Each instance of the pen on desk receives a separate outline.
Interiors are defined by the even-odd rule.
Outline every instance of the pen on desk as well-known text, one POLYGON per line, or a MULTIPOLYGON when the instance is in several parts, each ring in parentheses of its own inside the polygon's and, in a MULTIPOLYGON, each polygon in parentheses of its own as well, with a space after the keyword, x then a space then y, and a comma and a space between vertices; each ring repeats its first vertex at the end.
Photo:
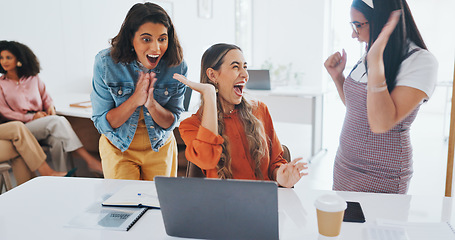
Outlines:
POLYGON ((149 198, 155 198, 157 197, 152 194, 144 193, 138 193, 136 194, 140 197, 149 198))

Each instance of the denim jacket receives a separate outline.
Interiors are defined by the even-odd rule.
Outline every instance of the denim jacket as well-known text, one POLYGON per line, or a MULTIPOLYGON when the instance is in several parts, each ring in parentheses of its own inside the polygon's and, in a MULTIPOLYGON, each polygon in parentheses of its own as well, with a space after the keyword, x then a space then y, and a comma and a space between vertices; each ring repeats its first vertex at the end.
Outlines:
POLYGON ((187 76, 187 64, 183 61, 180 65, 172 67, 168 67, 162 58, 154 70, 149 70, 145 68, 136 61, 127 64, 114 62, 110 55, 110 49, 106 49, 99 52, 95 58, 94 71, 92 83, 93 89, 91 96, 92 107, 93 111, 92 116, 92 120, 99 133, 104 134, 110 141, 114 145, 123 152, 129 148, 135 134, 141 109, 142 107, 144 114, 144 118, 151 144, 152 149, 157 152, 169 137, 184 109, 183 105, 185 85, 174 79, 172 74, 177 73, 187 76), (139 71, 148 72, 152 71, 156 73, 157 80, 155 84, 154 93, 155 100, 162 106, 174 114, 174 122, 169 128, 164 129, 154 122, 151 115, 145 106, 138 107, 125 123, 116 129, 112 128, 106 118, 108 111, 119 106, 129 98, 134 93, 139 75, 139 71))

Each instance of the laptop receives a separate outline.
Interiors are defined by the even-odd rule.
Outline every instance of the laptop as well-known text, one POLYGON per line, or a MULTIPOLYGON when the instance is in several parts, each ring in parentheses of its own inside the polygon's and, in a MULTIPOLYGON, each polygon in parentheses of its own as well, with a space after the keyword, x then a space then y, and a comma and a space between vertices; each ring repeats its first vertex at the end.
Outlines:
POLYGON ((278 191, 276 182, 268 181, 227 180, 200 178, 174 178, 156 176, 155 182, 166 232, 170 236, 191 238, 210 239, 279 239, 278 224, 278 191))
POLYGON ((270 77, 269 70, 248 70, 249 78, 248 82, 246 83, 246 87, 247 89, 256 90, 270 90, 271 88, 270 77))

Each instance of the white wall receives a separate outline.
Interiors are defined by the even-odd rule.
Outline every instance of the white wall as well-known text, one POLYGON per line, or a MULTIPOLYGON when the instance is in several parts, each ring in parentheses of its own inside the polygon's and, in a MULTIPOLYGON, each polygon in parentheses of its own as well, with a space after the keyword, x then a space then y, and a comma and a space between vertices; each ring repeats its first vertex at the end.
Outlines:
POLYGON ((300 80, 300 84, 319 90, 323 88, 323 62, 326 57, 326 48, 324 40, 328 38, 327 33, 324 27, 327 23, 328 19, 325 10, 328 8, 329 0, 321 0, 317 1, 309 0, 255 0, 253 6, 253 56, 254 54, 253 62, 255 67, 260 67, 265 60, 270 60, 274 66, 292 64, 291 74, 299 73, 304 77, 300 80))
MULTIPOLYGON (((51 93, 64 92, 90 92, 94 57, 99 50, 109 47, 109 40, 117 34, 127 12, 136 1, 132 0, 79 0, 75 1, 59 0, 0 0, 1 11, 0 20, 0 39, 19 41, 31 47, 40 60, 42 67, 40 75, 51 93)), ((322 54, 323 42, 323 27, 325 2, 330 1, 290 0, 253 0, 253 62, 258 66, 270 58, 276 65, 293 63, 293 70, 302 72, 310 84, 320 86, 323 70, 321 64, 326 54, 322 54)), ((189 66, 189 79, 199 81, 200 60, 203 52, 212 44, 221 42, 235 43, 235 0, 212 0, 213 10, 212 18, 208 19, 198 17, 198 0, 162 0, 156 2, 167 6, 171 5, 173 10, 172 17, 180 40, 183 46, 185 58, 189 66)))
MULTIPOLYGON (((108 41, 116 35, 127 12, 134 3, 143 1, 127 0, 79 0, 75 1, 59 0, 0 0, 1 11, 0 20, 0 39, 21 41, 31 47, 40 59, 42 66, 41 76, 51 92, 62 91, 87 92, 91 90, 93 59, 96 53, 102 49, 109 47, 108 41)), ((327 49, 331 47, 333 41, 328 28, 331 14, 328 10, 332 0, 252 0, 252 39, 252 55, 246 58, 252 59, 250 67, 259 68, 268 60, 275 66, 292 64, 292 73, 301 73, 301 84, 319 89, 324 89, 327 75, 322 65, 329 53, 327 49)), ((189 65, 189 78, 198 82, 201 53, 210 45, 220 42, 235 43, 235 0, 212 0, 213 8, 212 18, 208 19, 198 17, 198 0, 162 0, 154 2, 167 6, 171 5, 173 10, 172 17, 184 50, 185 58, 189 65)), ((408 0, 418 25, 431 51, 437 56, 440 63, 440 80, 449 82, 453 71, 453 57, 455 33, 449 26, 454 22, 454 15, 449 15, 451 7, 442 9, 440 5, 453 6, 454 0, 440 0, 440 4, 434 4, 421 0, 408 0)))
POLYGON ((91 80, 94 57, 98 51, 108 46, 108 40, 114 36, 118 30, 127 11, 135 1, 119 1, 113 6, 108 8, 110 1, 106 0, 98 0, 94 1, 88 0, 73 1, 55 0, 34 1, 30 0, 17 1, 1 0, 2 12, 0 16, 1 27, 0 39, 13 40, 21 42, 27 45, 35 52, 41 63, 42 68, 41 77, 51 92, 61 91, 80 92, 89 92, 91 87, 91 80))
POLYGON ((408 0, 409 5, 413 14, 414 18, 424 40, 428 48, 436 57, 439 63, 439 69, 438 73, 439 77, 438 81, 452 81, 454 68, 453 64, 455 51, 455 16, 454 12, 455 8, 455 0, 440 0, 436 1, 418 0, 408 0))
MULTIPOLYGON (((124 19, 131 6, 138 1, 130 0, 79 0, 75 1, 59 0, 24 0, 20 1, 6 0, 0 0, 1 11, 0 18, 0 39, 19 41, 29 46, 39 58, 42 66, 41 77, 46 84, 51 94, 58 92, 77 92, 86 93, 91 91, 91 83, 94 57, 100 50, 109 47, 109 40, 117 34, 124 19)), ((189 65, 189 77, 198 80, 200 59, 204 50, 209 46, 218 42, 226 42, 235 43, 235 26, 234 1, 213 1, 213 17, 209 19, 198 18, 197 0, 176 0, 174 1, 157 1, 157 3, 171 4, 173 8, 173 20, 180 40, 184 49, 185 58, 189 65)))
POLYGON ((414 18, 429 51, 433 53, 439 63, 438 74, 438 84, 429 102, 422 106, 421 111, 424 111, 435 114, 445 114, 447 119, 446 123, 448 127, 448 121, 450 113, 451 99, 452 89, 451 89, 454 73, 455 36, 455 13, 454 15, 455 4, 455 0, 440 0, 436 1, 418 0, 407 0, 413 14, 414 18))
POLYGON ((233 0, 224 1, 214 0, 213 5, 212 18, 207 19, 198 17, 198 0, 173 0, 174 10, 173 18, 184 52, 184 57, 189 66, 189 71, 188 76, 191 81, 199 81, 200 77, 200 64, 202 55, 207 48, 216 43, 235 43, 235 5, 233 0))

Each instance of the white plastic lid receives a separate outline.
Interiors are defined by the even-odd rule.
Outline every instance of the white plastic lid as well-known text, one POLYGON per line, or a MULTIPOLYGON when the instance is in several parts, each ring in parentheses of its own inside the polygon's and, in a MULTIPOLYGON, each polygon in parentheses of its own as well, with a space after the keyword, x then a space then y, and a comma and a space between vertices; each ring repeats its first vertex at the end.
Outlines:
POLYGON ((315 207, 320 210, 322 211, 329 212, 337 212, 345 210, 347 208, 347 204, 345 200, 341 197, 335 194, 327 194, 319 197, 315 202, 315 207))

